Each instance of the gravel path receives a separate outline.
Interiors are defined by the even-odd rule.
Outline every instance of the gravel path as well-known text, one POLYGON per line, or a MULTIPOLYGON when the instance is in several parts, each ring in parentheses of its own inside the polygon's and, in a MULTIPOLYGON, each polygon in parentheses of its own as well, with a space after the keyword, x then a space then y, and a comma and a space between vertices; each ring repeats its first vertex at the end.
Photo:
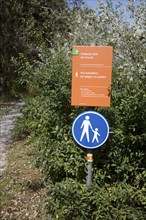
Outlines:
POLYGON ((12 103, 8 103, 9 106, 11 106, 11 109, 9 113, 1 116, 0 119, 0 176, 2 176, 3 172, 6 167, 7 163, 7 151, 12 140, 12 130, 14 129, 15 125, 16 118, 20 117, 22 114, 20 112, 20 107, 21 107, 26 103, 20 102, 16 102, 12 103))

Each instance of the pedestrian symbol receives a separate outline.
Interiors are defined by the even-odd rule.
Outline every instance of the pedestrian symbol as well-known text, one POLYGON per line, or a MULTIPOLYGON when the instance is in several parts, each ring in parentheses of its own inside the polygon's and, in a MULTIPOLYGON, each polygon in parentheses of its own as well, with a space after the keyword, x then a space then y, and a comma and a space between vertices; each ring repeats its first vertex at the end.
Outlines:
POLYGON ((100 137, 100 134, 98 132, 98 128, 95 128, 95 132, 93 129, 94 134, 92 142, 93 143, 95 139, 97 142, 99 142, 97 135, 98 136, 99 135, 100 137))
POLYGON ((107 139, 109 135, 109 127, 108 123, 104 117, 100 114, 96 112, 92 111, 88 111, 81 114, 74 120, 72 127, 72 131, 73 137, 77 143, 81 146, 85 148, 92 149, 97 148, 104 144, 107 139))
POLYGON ((89 120, 91 118, 88 116, 89 115, 85 116, 85 120, 83 122, 81 126, 81 128, 83 128, 80 140, 81 142, 85 134, 88 142, 89 142, 89 129, 90 127, 93 131, 93 129, 89 120))

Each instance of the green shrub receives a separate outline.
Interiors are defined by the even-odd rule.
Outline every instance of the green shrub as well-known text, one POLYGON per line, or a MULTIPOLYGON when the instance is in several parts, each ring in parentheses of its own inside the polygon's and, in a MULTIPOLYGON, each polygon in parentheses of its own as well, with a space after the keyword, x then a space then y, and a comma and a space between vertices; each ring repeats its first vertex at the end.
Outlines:
POLYGON ((70 107, 70 83, 71 73, 68 57, 63 51, 56 51, 54 55, 45 68, 42 66, 33 73, 36 77, 32 82, 36 89, 38 95, 29 100, 27 105, 24 109, 24 118, 20 119, 24 121, 25 127, 31 134, 33 145, 37 152, 37 166, 41 167, 46 185, 52 185, 50 190, 51 200, 47 201, 47 207, 48 213, 51 213, 53 217, 60 220, 71 219, 105 219, 130 219, 144 219, 145 215, 145 187, 146 178, 145 165, 144 161, 146 156, 145 147, 145 121, 146 112, 144 96, 144 91, 141 86, 141 81, 120 80, 116 68, 113 72, 114 77, 112 99, 113 99, 111 108, 107 109, 103 108, 99 110, 108 120, 112 131, 108 141, 101 148, 94 150, 93 183, 91 190, 86 189, 86 172, 85 159, 86 151, 75 144, 71 135, 71 126, 74 119, 80 112, 86 110, 86 108, 70 107), (120 92, 117 91, 120 85, 120 92), (142 116, 141 120, 138 115, 142 116))
POLYGON ((129 220, 133 220, 139 219, 144 220, 146 216, 146 212, 143 211, 146 204, 146 201, 144 196, 145 190, 138 190, 134 187, 127 184, 122 184, 124 183, 113 185, 114 186, 107 185, 103 187, 99 187, 97 184, 92 186, 90 190, 86 188, 86 186, 75 181, 71 179, 65 179, 67 180, 55 184, 50 186, 50 193, 49 191, 50 198, 47 202, 47 209, 52 215, 55 219, 64 220, 72 219, 73 220, 84 220, 88 219, 95 220, 109 220, 118 219, 125 220, 123 219, 129 220))

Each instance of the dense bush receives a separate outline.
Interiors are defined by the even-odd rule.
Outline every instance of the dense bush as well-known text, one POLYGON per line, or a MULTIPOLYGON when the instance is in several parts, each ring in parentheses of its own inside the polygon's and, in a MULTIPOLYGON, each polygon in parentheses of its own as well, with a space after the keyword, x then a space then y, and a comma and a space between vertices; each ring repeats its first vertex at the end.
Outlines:
POLYGON ((146 137, 145 133, 146 113, 144 91, 141 84, 141 80, 135 82, 128 79, 120 80, 116 70, 113 71, 114 78, 113 82, 112 105, 109 109, 102 108, 98 109, 108 119, 112 132, 108 141, 103 147, 94 151, 94 163, 93 184, 92 188, 88 191, 85 185, 86 181, 85 151, 75 144, 71 136, 71 125, 76 115, 85 109, 70 107, 70 81, 71 77, 70 56, 66 55, 63 51, 55 51, 54 55, 49 59, 46 67, 42 66, 34 71, 35 77, 32 77, 32 84, 37 91, 37 96, 31 99, 24 111, 25 123, 32 136, 33 144, 38 153, 37 161, 37 165, 40 166, 44 174, 46 184, 52 184, 50 191, 51 199, 47 203, 48 211, 54 216, 59 219, 136 219, 144 219, 145 196, 146 190, 145 191, 146 174, 145 170, 146 166, 144 161, 146 157, 145 145, 146 137))
POLYGON ((67 179, 61 183, 57 183, 51 186, 50 195, 51 193, 51 198, 48 202, 48 209, 56 219, 65 220, 69 219, 78 220, 93 219, 91 220, 100 219, 106 220, 119 219, 127 219, 131 220, 136 219, 144 219, 145 216, 143 212, 143 208, 146 203, 145 202, 144 191, 136 190, 136 188, 124 183, 116 184, 111 186, 106 184, 104 187, 99 187, 97 184, 93 186, 91 190, 87 190, 86 186, 71 179, 67 179))

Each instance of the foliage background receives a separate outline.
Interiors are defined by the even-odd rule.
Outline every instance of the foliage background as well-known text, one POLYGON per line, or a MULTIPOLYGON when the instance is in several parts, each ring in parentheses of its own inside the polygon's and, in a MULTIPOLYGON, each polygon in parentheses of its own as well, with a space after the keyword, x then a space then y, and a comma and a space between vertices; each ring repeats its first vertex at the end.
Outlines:
MULTIPOLYGON (((19 46, 21 46, 23 40, 25 46, 24 50, 17 49, 17 53, 11 52, 3 53, 3 59, 8 60, 9 66, 14 69, 14 77, 9 77, 11 72, 6 70, 6 87, 11 84, 10 89, 13 94, 20 94, 21 88, 30 95, 26 97, 27 105, 23 111, 24 115, 20 122, 19 128, 22 133, 29 134, 31 142, 37 153, 36 165, 41 167, 44 177, 44 182, 49 188, 49 194, 51 198, 46 199, 46 213, 51 214, 52 218, 61 220, 70 219, 102 219, 106 220, 115 219, 146 219, 146 150, 145 146, 146 140, 146 86, 145 63, 145 48, 146 44, 145 37, 145 2, 128 0, 126 5, 123 5, 121 0, 115 4, 110 1, 103 2, 99 0, 97 12, 93 11, 82 4, 82 1, 70 1, 71 6, 70 8, 64 0, 60 6, 60 1, 33 1, 29 2, 29 7, 24 4, 18 4, 16 16, 19 16, 19 12, 25 11, 20 18, 19 29, 16 35, 21 41, 19 46), (85 161, 86 151, 75 144, 71 136, 71 126, 74 119, 78 114, 86 110, 86 107, 71 107, 70 103, 71 83, 71 46, 74 45, 110 45, 114 47, 113 66, 112 93, 112 100, 110 108, 94 108, 108 119, 112 133, 104 146, 94 151, 94 160, 93 183, 91 188, 87 190, 86 183, 86 170, 85 161), (132 18, 130 24, 125 17, 127 15, 132 18), (12 67, 10 64, 10 59, 13 63, 12 67)), ((9 24, 6 22, 13 21, 9 9, 13 4, 11 1, 3 4, 5 10, 3 16, 8 12, 8 18, 4 21, 9 31, 9 24)), ((6 39, 10 37, 9 32, 5 30, 6 39)), ((14 25, 15 31, 18 23, 14 25)), ((9 49, 3 46, 3 50, 9 49)), ((7 63, 3 61, 3 66, 7 63)))

